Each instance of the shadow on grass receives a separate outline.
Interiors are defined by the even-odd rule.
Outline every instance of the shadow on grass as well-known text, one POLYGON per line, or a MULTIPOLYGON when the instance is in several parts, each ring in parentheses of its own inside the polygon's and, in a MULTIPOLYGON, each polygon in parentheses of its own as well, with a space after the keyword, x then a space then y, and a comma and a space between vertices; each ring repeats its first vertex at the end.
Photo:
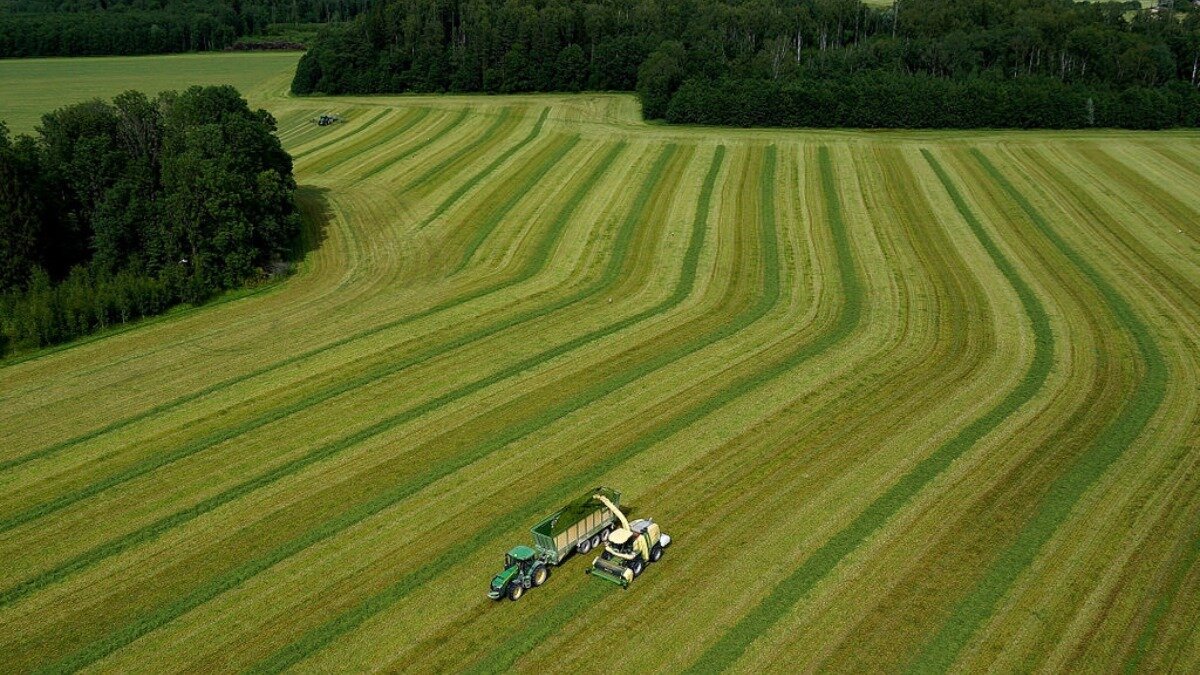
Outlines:
POLYGON ((295 193, 295 199, 302 222, 300 236, 295 240, 287 262, 299 263, 310 253, 320 248, 327 237, 329 224, 333 216, 329 197, 330 189, 311 185, 299 185, 295 193))

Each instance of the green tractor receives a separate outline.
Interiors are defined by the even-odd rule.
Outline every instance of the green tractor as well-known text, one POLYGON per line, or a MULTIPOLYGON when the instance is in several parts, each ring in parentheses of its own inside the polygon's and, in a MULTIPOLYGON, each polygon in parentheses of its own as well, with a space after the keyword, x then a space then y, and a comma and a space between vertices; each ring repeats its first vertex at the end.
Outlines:
POLYGON ((514 601, 519 600, 527 589, 543 585, 550 575, 550 565, 529 546, 520 545, 513 548, 506 554, 504 570, 494 576, 491 582, 488 597, 494 600, 498 600, 506 596, 514 601))

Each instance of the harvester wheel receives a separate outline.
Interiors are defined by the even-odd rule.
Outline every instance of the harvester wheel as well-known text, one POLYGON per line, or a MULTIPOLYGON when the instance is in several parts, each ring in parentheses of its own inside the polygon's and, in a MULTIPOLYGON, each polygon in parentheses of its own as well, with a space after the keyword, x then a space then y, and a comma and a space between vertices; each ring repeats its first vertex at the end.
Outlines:
POLYGON ((508 597, 513 601, 518 601, 523 595, 525 590, 521 583, 515 582, 509 586, 508 597))
POLYGON ((586 554, 591 550, 592 546, 590 539, 585 539, 577 545, 577 549, 578 553, 582 554, 586 554))
POLYGON ((534 572, 532 578, 532 585, 536 587, 540 586, 546 582, 550 576, 550 572, 548 566, 539 566, 534 572))
POLYGON ((637 578, 642 572, 646 564, 639 558, 632 561, 630 568, 633 573, 634 578, 637 578))
POLYGON ((657 544, 651 549, 650 554, 650 562, 656 562, 660 560, 663 554, 663 550, 660 545, 657 544))
POLYGON ((591 539, 591 547, 596 548, 600 546, 601 540, 600 534, 595 534, 591 539))

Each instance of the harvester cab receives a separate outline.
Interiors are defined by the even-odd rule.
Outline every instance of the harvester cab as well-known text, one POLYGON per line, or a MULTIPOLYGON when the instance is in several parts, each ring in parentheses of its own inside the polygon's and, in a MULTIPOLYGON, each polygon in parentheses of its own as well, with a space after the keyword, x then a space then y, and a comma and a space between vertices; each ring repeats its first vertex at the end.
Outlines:
MULTIPOLYGON (((670 536, 661 532, 660 526, 651 519, 639 519, 630 523, 615 504, 606 504, 616 515, 621 524, 620 528, 614 530, 610 533, 603 552, 594 561, 587 573, 626 588, 642 573, 647 565, 662 558, 664 549, 672 543, 670 536)), ((603 495, 597 495, 597 499, 604 501, 603 495)))
POLYGON ((492 578, 488 595, 493 600, 507 596, 513 600, 517 600, 530 588, 542 585, 549 577, 549 567, 531 547, 521 545, 513 548, 505 555, 505 568, 492 578))

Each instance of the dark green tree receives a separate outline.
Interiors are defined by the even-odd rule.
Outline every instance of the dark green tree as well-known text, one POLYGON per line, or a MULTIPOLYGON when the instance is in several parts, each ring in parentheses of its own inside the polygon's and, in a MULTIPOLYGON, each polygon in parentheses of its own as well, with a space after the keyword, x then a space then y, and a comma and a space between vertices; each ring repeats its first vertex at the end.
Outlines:
POLYGON ((681 43, 674 41, 665 41, 646 59, 639 69, 638 74, 637 91, 642 102, 644 117, 651 119, 658 119, 665 116, 670 98, 682 80, 684 71, 685 49, 681 43))

